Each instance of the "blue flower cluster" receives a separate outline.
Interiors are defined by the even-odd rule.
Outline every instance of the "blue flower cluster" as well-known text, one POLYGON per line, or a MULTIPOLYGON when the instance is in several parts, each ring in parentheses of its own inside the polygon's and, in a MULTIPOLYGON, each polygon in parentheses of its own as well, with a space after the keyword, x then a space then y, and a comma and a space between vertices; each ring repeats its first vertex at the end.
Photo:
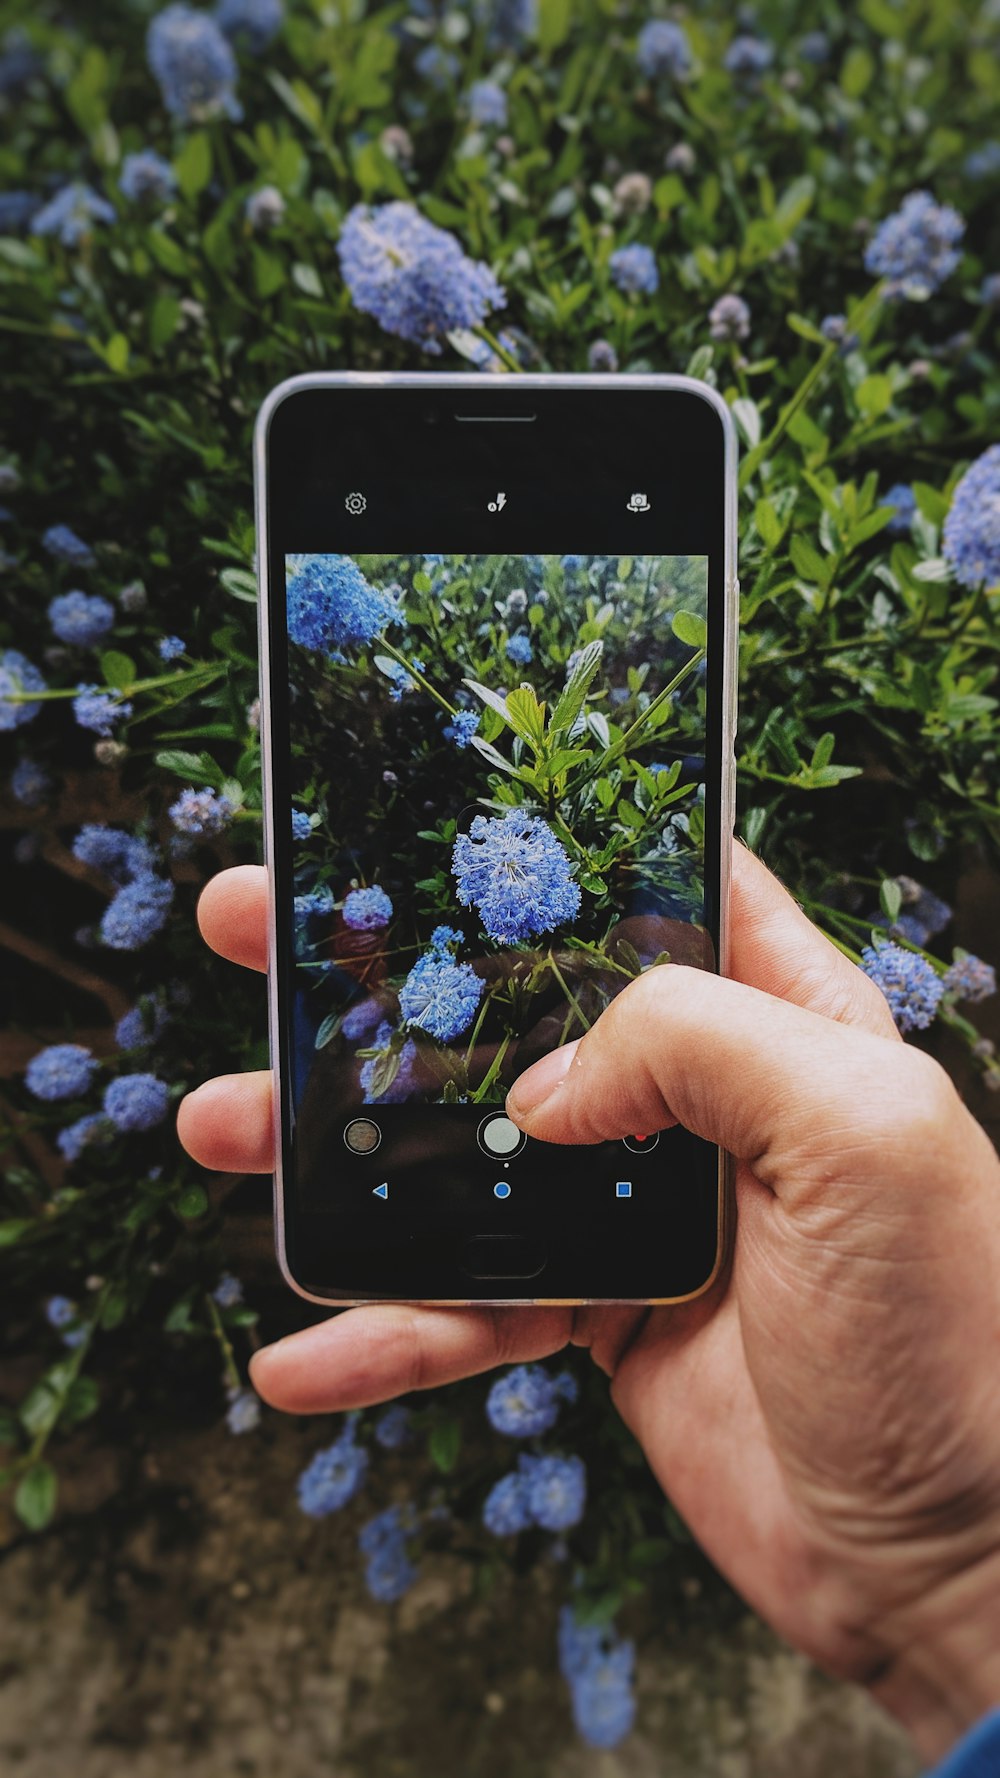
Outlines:
POLYGON ((442 92, 456 84, 460 73, 461 65, 457 56, 438 43, 430 43, 423 48, 415 58, 414 67, 417 74, 437 91, 442 92))
POLYGON ((397 601, 389 592, 371 585, 350 557, 333 554, 292 559, 287 592, 287 623, 290 639, 303 648, 328 654, 349 644, 369 644, 379 632, 400 619, 397 601))
POLYGON ((639 35, 636 52, 638 66, 643 75, 652 80, 665 76, 675 80, 682 80, 689 74, 692 62, 690 46, 686 35, 681 26, 667 20, 652 20, 645 25, 639 35))
POLYGON ((149 842, 140 836, 133 836, 123 830, 100 823, 89 823, 82 826, 75 837, 72 847, 73 856, 81 863, 98 870, 120 883, 152 871, 156 862, 156 854, 149 842))
POLYGON ((41 539, 42 546, 55 560, 64 562, 76 567, 90 567, 94 565, 96 558, 90 546, 67 525, 59 523, 47 528, 41 539))
POLYGON ((959 582, 971 589, 1000 585, 1000 444, 993 444, 976 459, 957 484, 943 530, 943 552, 959 582))
POLYGON ((612 343, 603 339, 599 339, 591 344, 588 351, 588 367, 591 372, 603 374, 616 372, 618 368, 618 355, 612 343))
POLYGON ((365 1560, 365 1583, 371 1597, 381 1603, 393 1603, 403 1596, 418 1577, 418 1572, 408 1555, 407 1540, 417 1528, 415 1509, 408 1505, 390 1507, 367 1522, 359 1532, 358 1547, 365 1560))
POLYGON ((891 486, 881 498, 880 505, 893 507, 893 515, 885 528, 888 535, 896 537, 908 537, 911 532, 912 522, 917 510, 916 497, 912 487, 904 483, 896 483, 891 486))
POLYGON ((25 1085, 34 1097, 46 1101, 59 1101, 78 1097, 86 1092, 99 1065, 89 1048, 73 1043, 63 1043, 49 1046, 35 1054, 28 1063, 25 1073, 25 1085))
POLYGON ((400 991, 400 1011, 405 1022, 422 1030, 442 1042, 450 1042, 466 1031, 474 1018, 485 990, 485 983, 468 963, 459 963, 446 951, 430 949, 415 962, 400 991))
POLYGON ((957 951, 953 962, 943 978, 945 992, 958 1000, 972 1003, 982 1001, 997 991, 996 971, 993 966, 974 955, 963 951, 957 951))
POLYGON ((79 1323, 79 1307, 70 1299, 61 1295, 55 1295, 48 1299, 45 1308, 46 1318, 51 1326, 62 1334, 63 1345, 71 1349, 82 1344, 86 1337, 86 1331, 79 1323))
POLYGON ((865 268, 872 275, 887 280, 886 289, 889 296, 921 300, 930 297, 956 268, 961 257, 957 249, 965 230, 965 222, 953 207, 936 203, 929 191, 917 190, 907 195, 900 208, 881 223, 869 243, 865 256, 865 268))
POLYGON ((397 1450, 406 1446, 412 1438, 412 1415, 410 1409, 403 1403, 395 1402, 387 1405, 376 1418, 373 1429, 375 1441, 385 1450, 397 1450))
POLYGON ((528 1438, 537 1437, 550 1430, 557 1420, 562 1402, 575 1402, 578 1392, 576 1382, 571 1373, 564 1371, 554 1376, 537 1363, 515 1366, 492 1384, 486 1403, 486 1414, 494 1429, 508 1436, 528 1438))
POLYGON ((453 849, 452 868, 461 905, 476 907, 488 937, 507 945, 527 940, 574 918, 580 908, 581 892, 573 878, 567 852, 544 820, 518 807, 499 817, 474 816, 468 833, 458 835, 453 849))
POLYGON ((342 1431, 333 1444, 317 1452, 298 1479, 297 1490, 300 1509, 310 1517, 321 1518, 339 1510, 351 1500, 362 1486, 369 1466, 369 1453, 357 1441, 357 1416, 349 1415, 342 1431))
POLYGON ((124 1132, 145 1132, 161 1123, 166 1116, 169 1102, 169 1093, 167 1084, 151 1073, 138 1073, 119 1077, 109 1084, 103 1097, 103 1108, 106 1115, 117 1128, 124 1132))
POLYGON ((537 0, 476 0, 474 11, 478 21, 488 27, 487 43, 491 49, 516 49, 524 38, 531 36, 535 32, 537 20, 537 0))
POLYGON ((249 1387, 229 1390, 229 1403, 225 1417, 228 1429, 235 1435, 241 1435, 253 1430, 259 1425, 261 1417, 261 1403, 255 1392, 249 1387))
POLYGON ((454 329, 478 327, 492 310, 504 306, 505 294, 487 264, 468 259, 455 236, 427 221, 413 204, 398 200, 375 208, 362 204, 353 207, 345 220, 338 245, 342 273, 356 307, 375 318, 385 330, 434 354, 441 352, 440 338, 454 329))
POLYGON ((445 724, 442 732, 445 739, 453 742, 457 749, 464 750, 470 745, 480 726, 481 718, 478 712, 461 709, 445 724))
POLYGON ((171 115, 185 122, 205 122, 224 115, 237 121, 243 114, 236 97, 237 66, 230 42, 212 17, 183 3, 171 4, 153 18, 147 34, 147 60, 160 88, 164 104, 171 115))
POLYGON ((280 30, 284 19, 284 0, 218 0, 215 10, 215 17, 220 29, 236 46, 258 55, 268 47, 280 30))
POLYGON ((490 1491, 483 1508, 483 1524, 496 1536, 512 1535, 534 1525, 555 1533, 567 1531, 580 1523, 584 1513, 586 1494, 586 1468, 579 1456, 564 1457, 553 1454, 538 1456, 526 1453, 519 1456, 517 1468, 499 1480, 490 1491))
POLYGON ((170 163, 153 150, 146 149, 125 155, 119 179, 119 187, 126 200, 133 203, 153 205, 166 203, 177 191, 177 177, 170 163))
POLYGON ((17 234, 26 229, 41 206, 41 200, 33 193, 23 189, 0 192, 0 234, 17 234))
POLYGON ((343 908, 343 917, 345 925, 354 930, 372 931, 381 929, 387 926, 393 916, 393 903, 387 893, 376 884, 365 888, 350 891, 344 899, 343 908))
MULTIPOLYGON (((363 1093, 363 1102, 384 1104, 403 1103, 410 1097, 416 1087, 415 1072, 418 1060, 416 1044, 408 1038, 397 1053, 397 1070, 388 1085, 375 1092, 378 1057, 371 1057, 363 1063, 359 1078, 363 1093)), ((394 1033, 392 1025, 387 1021, 378 1026, 372 1045, 381 1055, 387 1051, 394 1033)))
POLYGON ((713 305, 708 314, 710 338, 720 342, 737 341, 747 338, 750 330, 750 312, 747 304, 740 296, 731 293, 721 296, 713 305))
POLYGON ((107 737, 113 734, 115 725, 131 716, 133 707, 130 702, 113 693, 93 685, 82 685, 78 686, 72 705, 75 719, 78 725, 101 736, 107 737))
POLYGON ((34 216, 30 225, 30 232, 36 236, 54 236, 67 248, 75 247, 93 232, 94 223, 113 223, 117 217, 112 205, 83 181, 75 181, 61 188, 34 216))
POLYGON ((157 645, 157 650, 161 660, 168 665, 183 656, 186 651, 186 644, 183 639, 175 635, 161 637, 157 645))
POLYGON ((619 1638, 611 1627, 581 1623, 571 1605, 565 1605, 560 1614, 558 1640, 560 1670, 570 1689, 575 1724, 582 1737, 593 1747, 610 1748, 618 1744, 631 1730, 635 1718, 636 1706, 633 1688, 635 1661, 634 1644, 619 1638))
POLYGON ((68 645, 89 648, 97 646, 113 628, 115 617, 114 607, 104 598, 75 589, 53 598, 48 607, 48 616, 53 632, 60 640, 68 645))
POLYGON ((846 316, 842 313, 830 313, 820 321, 820 331, 827 340, 838 345, 841 357, 854 350, 859 346, 859 335, 849 329, 846 316))
POLYGON ((243 1300, 243 1288, 239 1279, 229 1272, 223 1272, 211 1294, 214 1301, 219 1307, 225 1309, 238 1306, 243 1300))
POLYGON ((659 286, 659 273, 654 252, 647 246, 635 243, 615 250, 610 257, 609 268, 612 280, 618 289, 627 294, 654 294, 659 286))
POLYGON ((771 43, 763 39, 744 33, 734 37, 727 49, 723 59, 723 67, 737 79, 753 80, 766 72, 774 60, 774 49, 771 43))
POLYGON ((291 812, 291 831, 293 840, 300 842, 309 840, 312 833, 312 825, 310 816, 306 812, 293 808, 291 812))
POLYGON ((75 1162, 88 1147, 99 1145, 107 1140, 113 1132, 110 1122, 103 1114, 95 1113, 83 1116, 57 1133, 56 1144, 67 1163, 75 1162))
POLYGON ((115 1038, 119 1048, 125 1051, 147 1047, 160 1036, 169 1023, 169 1016, 161 999, 146 996, 120 1018, 115 1027, 115 1038))
POLYGON ((533 659, 533 649, 529 635, 518 633, 508 639, 505 645, 505 654, 511 663, 518 666, 527 666, 533 659))
POLYGON ((923 957, 890 941, 863 948, 860 967, 884 994, 900 1032, 926 1028, 932 1023, 945 990, 944 981, 923 957))
POLYGON ((507 94, 497 82, 484 79, 473 83, 469 90, 468 103, 471 121, 481 127, 503 128, 507 124, 508 110, 507 94))
POLYGON ((104 913, 100 930, 103 941, 114 949, 135 950, 149 941, 165 924, 174 893, 172 883, 156 875, 157 855, 147 840, 103 824, 85 824, 78 832, 72 848, 75 857, 81 862, 104 873, 121 886, 104 913))
POLYGON ((39 670, 18 650, 8 649, 0 653, 0 731, 9 731, 35 718, 41 709, 40 701, 17 701, 26 693, 44 692, 48 687, 39 670))
POLYGON ((213 837, 219 835, 230 825, 234 812, 233 804, 226 796, 209 787, 200 789, 190 786, 183 790, 168 810, 171 822, 178 832, 193 837, 213 837))
POLYGON ((25 757, 18 761, 11 774, 9 782, 10 791, 14 798, 24 806, 29 808, 38 807, 45 799, 52 786, 52 780, 39 763, 31 758, 25 757))

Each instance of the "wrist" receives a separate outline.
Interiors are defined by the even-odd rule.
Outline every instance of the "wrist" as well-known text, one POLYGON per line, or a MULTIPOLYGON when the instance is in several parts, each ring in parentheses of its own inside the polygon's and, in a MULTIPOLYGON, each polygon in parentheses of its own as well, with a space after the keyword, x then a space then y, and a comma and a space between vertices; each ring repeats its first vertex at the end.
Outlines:
POLYGON ((869 1683, 869 1689, 882 1706, 900 1721, 924 1759, 939 1760, 992 1709, 1000 1706, 1000 1553, 1000 1549, 937 1585, 927 1597, 909 1609, 898 1624, 884 1626, 895 1653, 869 1683))

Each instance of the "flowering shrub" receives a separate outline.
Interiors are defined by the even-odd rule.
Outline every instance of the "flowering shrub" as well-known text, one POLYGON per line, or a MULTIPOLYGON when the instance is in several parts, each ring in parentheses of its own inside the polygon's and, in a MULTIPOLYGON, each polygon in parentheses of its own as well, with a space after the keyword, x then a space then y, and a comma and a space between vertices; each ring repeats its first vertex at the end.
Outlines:
MULTIPOLYGON (((116 1351, 190 1342, 192 1375, 218 1355, 218 1412, 232 1434, 252 1438, 261 1413, 243 1375, 256 1312, 226 1267, 225 1193, 180 1154, 168 1112, 181 1092, 217 1069, 264 1065, 260 990, 206 957, 193 924, 197 889, 221 865, 258 856, 260 819, 249 430, 261 396, 286 374, 323 367, 689 371, 722 390, 741 434, 742 699, 738 765, 742 836, 778 867, 810 913, 883 989, 901 1029, 930 1044, 946 1026, 993 1085, 1000 1067, 968 1013, 995 989, 994 963, 954 947, 950 904, 962 853, 995 857, 998 820, 996 601, 1000 585, 1000 206, 996 6, 870 1, 839 13, 761 3, 752 26, 721 5, 664 17, 605 0, 324 9, 291 0, 58 9, 43 0, 0 48, 0 263, 10 437, 0 467, 5 598, 0 633, 5 939, 17 956, 2 1113, 9 1164, 0 1223, 12 1340, 37 1362, 32 1389, 3 1408, 4 1480, 25 1526, 45 1526, 56 1507, 60 1442, 114 1384, 116 1351)), ((506 1560, 566 1563, 559 1655, 578 1729, 598 1746, 614 1745, 632 1724, 634 1649, 612 1618, 650 1586, 666 1595, 683 1530, 652 1487, 595 1374, 533 1368, 345 1421, 303 1470, 299 1499, 305 1513, 366 1512, 358 1549, 373 1598, 395 1601, 416 1581, 423 1549, 450 1543, 489 1576, 506 1560), (412 1498, 389 1501, 387 1477, 407 1466, 412 1498)), ((516 941, 571 917, 580 891, 557 835, 519 810, 478 819, 452 848, 455 895, 498 941, 516 941), (545 890, 530 910, 505 898, 502 859, 528 858, 545 890)), ((343 1035, 370 1052, 360 1078, 368 1097, 404 1097, 424 1040, 466 1028, 482 989, 444 926, 398 990, 410 1035, 382 1067, 394 1030, 377 1001, 350 1008, 343 1035)), ((391 632, 400 605, 344 558, 321 557, 291 577, 293 640, 333 655, 391 632)), ((533 631, 512 587, 497 679, 541 669, 533 631)), ((392 919, 391 897, 369 884, 340 913, 362 940, 392 919)), ((441 733, 459 755, 495 732, 473 707, 454 709, 441 733)), ((334 903, 321 885, 296 900, 306 944, 334 903)), ((422 665, 388 658, 390 694, 405 703, 422 665)), ((309 845, 311 809, 292 814, 296 844, 309 845)))

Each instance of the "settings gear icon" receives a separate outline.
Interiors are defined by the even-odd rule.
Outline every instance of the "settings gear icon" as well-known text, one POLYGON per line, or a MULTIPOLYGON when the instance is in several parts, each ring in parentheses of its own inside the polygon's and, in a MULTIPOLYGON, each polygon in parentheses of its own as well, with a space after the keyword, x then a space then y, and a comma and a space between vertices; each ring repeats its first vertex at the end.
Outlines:
POLYGON ((366 510, 367 504, 365 496, 356 490, 346 496, 344 504, 347 512, 355 516, 359 516, 366 510))

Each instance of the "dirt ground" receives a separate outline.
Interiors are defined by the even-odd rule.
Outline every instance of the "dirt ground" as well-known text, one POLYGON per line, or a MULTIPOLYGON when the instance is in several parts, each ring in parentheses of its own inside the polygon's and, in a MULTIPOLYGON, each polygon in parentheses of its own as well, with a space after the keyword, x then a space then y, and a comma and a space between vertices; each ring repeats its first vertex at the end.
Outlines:
POLYGON ((420 1581, 397 1608, 377 1607, 363 1593, 351 1510, 316 1525, 297 1511, 293 1483, 316 1429, 283 1425, 237 1441, 209 1428, 179 1436, 174 1428, 143 1452, 95 1447, 73 1471, 65 1515, 47 1537, 12 1541, 3 1560, 0 1635, 0 1768, 8 1778, 271 1778, 420 1778, 433 1773, 481 1778, 871 1778, 914 1778, 916 1763, 893 1728, 861 1693, 827 1682, 738 1609, 701 1598, 692 1582, 689 1606, 641 1640, 639 1728, 614 1754, 589 1751, 577 1741, 554 1658, 555 1619, 566 1579, 552 1567, 505 1578, 487 1599, 479 1596, 472 1564, 448 1554, 427 1557, 420 1581))

